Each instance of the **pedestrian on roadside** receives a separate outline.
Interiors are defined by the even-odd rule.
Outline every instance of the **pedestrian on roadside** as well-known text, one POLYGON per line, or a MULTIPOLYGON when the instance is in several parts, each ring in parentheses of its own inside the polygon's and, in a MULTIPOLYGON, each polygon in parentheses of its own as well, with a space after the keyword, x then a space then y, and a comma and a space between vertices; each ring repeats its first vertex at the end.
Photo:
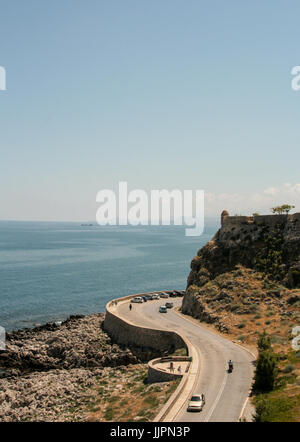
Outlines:
POLYGON ((129 309, 131 312, 132 308, 132 304, 129 305, 129 309))

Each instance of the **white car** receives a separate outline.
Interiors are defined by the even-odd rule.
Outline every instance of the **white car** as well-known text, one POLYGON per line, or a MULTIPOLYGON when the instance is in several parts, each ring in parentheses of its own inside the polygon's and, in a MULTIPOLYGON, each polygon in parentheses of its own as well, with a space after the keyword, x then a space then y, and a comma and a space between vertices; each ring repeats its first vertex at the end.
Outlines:
POLYGON ((159 307, 159 312, 162 313, 167 313, 167 307, 164 305, 163 305, 159 307))
POLYGON ((169 298, 169 294, 163 292, 161 293, 160 294, 160 298, 169 298))
POLYGON ((187 411, 202 411, 203 407, 205 403, 205 398, 204 394, 198 394, 192 396, 188 404, 187 411))
POLYGON ((155 293, 153 294, 152 295, 152 299, 154 300, 155 299, 159 299, 160 298, 159 294, 155 293))
POLYGON ((134 297, 131 301, 131 303, 142 303, 145 301, 141 298, 143 297, 134 297))

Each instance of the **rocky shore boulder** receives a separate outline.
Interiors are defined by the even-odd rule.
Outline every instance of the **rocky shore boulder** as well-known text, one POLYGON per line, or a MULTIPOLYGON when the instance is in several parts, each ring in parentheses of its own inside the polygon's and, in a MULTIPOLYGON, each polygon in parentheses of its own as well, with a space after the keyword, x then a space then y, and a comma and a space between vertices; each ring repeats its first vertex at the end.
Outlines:
POLYGON ((0 352, 0 368, 5 369, 6 375, 14 375, 26 372, 35 371, 44 371, 61 368, 62 369, 85 368, 114 366, 133 364, 138 362, 137 358, 133 355, 129 349, 122 349, 118 346, 111 343, 110 338, 103 332, 101 327, 104 317, 103 313, 86 316, 72 316, 65 321, 61 325, 47 324, 31 329, 20 330, 7 334, 6 346, 6 350, 0 352))

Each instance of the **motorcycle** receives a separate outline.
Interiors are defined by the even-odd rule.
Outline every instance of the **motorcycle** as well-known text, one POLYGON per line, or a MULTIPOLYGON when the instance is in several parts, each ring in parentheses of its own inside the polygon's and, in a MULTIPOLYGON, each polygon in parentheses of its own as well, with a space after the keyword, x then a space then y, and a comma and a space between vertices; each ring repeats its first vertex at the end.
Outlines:
POLYGON ((230 362, 228 364, 228 373, 231 373, 233 370, 233 364, 234 363, 230 362))

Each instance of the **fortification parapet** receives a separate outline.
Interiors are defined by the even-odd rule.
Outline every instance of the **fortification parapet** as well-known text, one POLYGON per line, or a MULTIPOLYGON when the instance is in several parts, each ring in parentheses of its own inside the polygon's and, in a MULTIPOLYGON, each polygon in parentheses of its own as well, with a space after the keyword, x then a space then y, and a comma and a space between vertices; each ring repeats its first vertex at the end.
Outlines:
POLYGON ((229 216, 228 212, 223 211, 221 215, 221 223, 222 229, 228 230, 229 228, 254 224, 259 226, 263 224, 267 226, 273 227, 278 224, 282 225, 287 224, 300 222, 300 213, 296 213, 291 215, 282 214, 282 215, 273 214, 267 215, 245 216, 229 216))
POLYGON ((287 223, 289 219, 289 216, 285 215, 276 215, 272 214, 270 215, 259 215, 255 217, 254 218, 254 223, 258 225, 264 224, 268 226, 272 227, 278 224, 280 224, 282 225, 287 223))
POLYGON ((253 217, 243 216, 225 216, 227 217, 223 218, 222 225, 222 229, 226 229, 227 230, 233 227, 237 227, 239 226, 253 224, 253 217))

